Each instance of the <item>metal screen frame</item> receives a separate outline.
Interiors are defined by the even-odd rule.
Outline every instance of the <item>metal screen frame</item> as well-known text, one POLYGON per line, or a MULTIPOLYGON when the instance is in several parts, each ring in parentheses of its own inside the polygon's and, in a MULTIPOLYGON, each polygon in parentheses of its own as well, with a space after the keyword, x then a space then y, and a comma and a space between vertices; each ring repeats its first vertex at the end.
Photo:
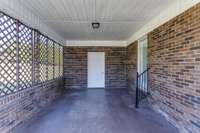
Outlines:
POLYGON ((18 89, 20 90, 25 89, 32 86, 32 81, 33 75, 32 77, 33 71, 33 30, 25 25, 21 23, 18 23, 18 79, 18 89))
POLYGON ((54 79, 54 41, 49 39, 48 40, 48 80, 50 80, 54 79))
POLYGON ((46 36, 41 33, 37 30, 33 29, 14 18, 13 18, 6 14, 0 11, 0 97, 8 95, 26 89, 30 87, 53 79, 63 77, 63 46, 46 36))
POLYGON ((62 77, 63 75, 63 48, 60 44, 60 52, 59 57, 60 55, 59 62, 59 73, 60 75, 58 76, 62 77))
POLYGON ((18 48, 17 38, 17 21, 8 16, 1 12, 0 13, 0 96, 2 96, 10 94, 14 92, 18 91, 18 74, 17 70, 18 66, 17 52, 18 48))

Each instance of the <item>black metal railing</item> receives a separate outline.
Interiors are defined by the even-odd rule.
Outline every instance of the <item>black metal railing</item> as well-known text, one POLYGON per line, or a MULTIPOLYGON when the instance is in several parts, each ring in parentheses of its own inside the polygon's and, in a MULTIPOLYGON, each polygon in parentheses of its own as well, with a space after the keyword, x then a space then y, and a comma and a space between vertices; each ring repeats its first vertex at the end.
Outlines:
POLYGON ((150 68, 147 68, 146 70, 139 74, 137 71, 137 75, 136 88, 136 100, 135 107, 138 108, 140 102, 144 99, 150 94, 149 89, 149 72, 150 68))

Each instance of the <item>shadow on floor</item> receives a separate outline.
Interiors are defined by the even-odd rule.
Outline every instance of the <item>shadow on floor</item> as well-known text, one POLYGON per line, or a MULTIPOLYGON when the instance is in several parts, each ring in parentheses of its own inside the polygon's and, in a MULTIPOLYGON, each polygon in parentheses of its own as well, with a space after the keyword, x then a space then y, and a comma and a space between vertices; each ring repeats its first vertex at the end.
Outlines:
POLYGON ((55 102, 50 106, 41 112, 37 118, 30 120, 24 124, 20 125, 16 132, 17 133, 178 133, 177 129, 167 122, 163 117, 158 114, 147 108, 143 109, 134 109, 134 100, 126 91, 122 90, 114 90, 92 89, 94 90, 80 91, 69 91, 61 98, 55 102))

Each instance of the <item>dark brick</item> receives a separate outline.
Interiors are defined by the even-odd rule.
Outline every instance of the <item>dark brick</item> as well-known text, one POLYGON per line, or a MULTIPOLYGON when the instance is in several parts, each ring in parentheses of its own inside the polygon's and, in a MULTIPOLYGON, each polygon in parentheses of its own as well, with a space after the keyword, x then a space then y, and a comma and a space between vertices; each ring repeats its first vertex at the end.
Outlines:
POLYGON ((195 61, 200 61, 200 58, 196 58, 195 61))
POLYGON ((185 66, 186 69, 194 69, 196 67, 192 66, 185 66))
POLYGON ((86 89, 87 87, 87 53, 90 52, 105 52, 106 56, 106 62, 105 60, 106 65, 105 76, 105 84, 107 89, 127 88, 126 87, 126 64, 125 60, 126 56, 126 48, 124 47, 64 47, 64 62, 65 88, 68 89, 86 89))
POLYGON ((195 46, 197 47, 191 47, 190 50, 196 50, 200 49, 200 46, 195 46))

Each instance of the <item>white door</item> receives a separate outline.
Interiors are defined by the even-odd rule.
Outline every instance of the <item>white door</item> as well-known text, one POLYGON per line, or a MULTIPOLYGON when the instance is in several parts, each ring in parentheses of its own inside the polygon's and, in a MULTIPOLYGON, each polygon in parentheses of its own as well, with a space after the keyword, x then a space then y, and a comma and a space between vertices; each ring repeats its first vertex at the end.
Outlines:
POLYGON ((88 82, 88 88, 105 88, 105 53, 103 52, 88 52, 88 80, 87 78, 88 82))

